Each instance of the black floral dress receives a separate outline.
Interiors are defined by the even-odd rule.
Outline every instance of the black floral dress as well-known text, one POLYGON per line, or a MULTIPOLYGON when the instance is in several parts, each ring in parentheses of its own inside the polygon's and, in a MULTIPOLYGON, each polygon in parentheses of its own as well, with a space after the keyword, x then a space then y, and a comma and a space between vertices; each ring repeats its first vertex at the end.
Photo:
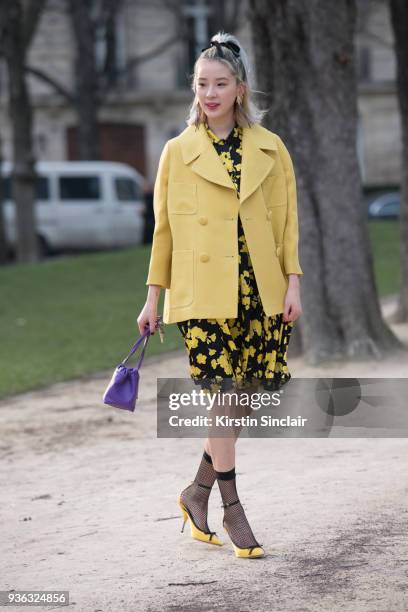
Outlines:
MULTIPOLYGON (((182 334, 189 358, 191 378, 204 389, 212 392, 229 389, 243 389, 261 384, 267 390, 277 390, 291 378, 286 362, 288 345, 294 321, 284 322, 282 313, 267 317, 263 310, 241 220, 238 214, 239 268, 238 317, 223 319, 190 319, 176 323, 182 334)), ((239 196, 242 150, 242 129, 237 123, 226 139, 219 139, 205 122, 206 131, 222 161, 225 165, 239 196)))

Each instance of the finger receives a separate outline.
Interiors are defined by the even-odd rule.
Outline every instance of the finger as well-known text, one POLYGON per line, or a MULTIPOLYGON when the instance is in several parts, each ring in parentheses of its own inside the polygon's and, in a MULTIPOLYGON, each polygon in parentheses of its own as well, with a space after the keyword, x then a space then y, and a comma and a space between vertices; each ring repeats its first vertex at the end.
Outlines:
POLYGON ((293 314, 293 319, 291 320, 296 321, 298 319, 299 315, 300 314, 298 310, 294 309, 293 314))

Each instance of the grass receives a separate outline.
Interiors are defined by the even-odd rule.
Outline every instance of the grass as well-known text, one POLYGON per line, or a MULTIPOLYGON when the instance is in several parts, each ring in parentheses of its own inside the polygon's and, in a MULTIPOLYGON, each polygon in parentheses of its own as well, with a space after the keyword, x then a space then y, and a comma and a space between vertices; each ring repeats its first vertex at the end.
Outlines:
POLYGON ((378 292, 381 297, 398 292, 400 280, 400 250, 399 222, 392 220, 369 220, 369 233, 373 251, 375 277, 377 282, 378 292))
MULTIPOLYGON (((50 259, 40 264, 19 264, 0 268, 0 337, 1 341, 0 362, 0 398, 48 385, 55 382, 78 378, 106 369, 111 371, 124 358, 139 335, 137 317, 145 301, 147 288, 145 284, 150 253, 150 244, 140 247, 123 250, 50 259)), ((373 221, 369 226, 375 260, 375 272, 381 296, 398 291, 399 265, 399 246, 398 223, 388 221, 373 221)), ((152 355, 185 347, 177 325, 165 325, 165 342, 161 344, 157 333, 150 339, 147 354, 152 355)), ((163 289, 159 309, 161 314, 164 295, 163 289)), ((129 363, 134 366, 134 356, 129 363)))
MULTIPOLYGON (((105 369, 112 370, 127 354, 139 335, 137 319, 146 298, 147 288, 145 284, 151 245, 138 248, 50 259, 40 264, 19 264, 0 268, 0 336, 1 340, 0 363, 0 397, 32 389, 55 382, 75 378, 105 369)), ((176 325, 165 325, 165 342, 161 344, 157 333, 150 339, 147 354, 151 355, 184 347, 181 335, 176 325)), ((162 289, 159 308, 161 314, 164 294, 162 289)), ((135 365, 137 359, 133 355, 128 365, 135 365)))

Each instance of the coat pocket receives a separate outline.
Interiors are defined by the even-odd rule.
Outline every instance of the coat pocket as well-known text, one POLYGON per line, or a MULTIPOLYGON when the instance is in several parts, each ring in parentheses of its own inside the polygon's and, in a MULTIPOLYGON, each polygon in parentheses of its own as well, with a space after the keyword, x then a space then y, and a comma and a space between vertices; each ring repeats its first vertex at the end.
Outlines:
POLYGON ((198 205, 197 194, 197 185, 193 183, 175 182, 170 182, 168 188, 168 208, 170 213, 175 214, 193 214, 197 212, 198 205))
POLYGON ((190 305, 193 301, 194 297, 194 250, 177 250, 172 253, 171 275, 170 298, 172 308, 183 307, 190 305))
POLYGON ((279 173, 274 175, 268 175, 262 183, 262 190, 267 208, 287 205, 287 194, 286 175, 283 173, 279 173))

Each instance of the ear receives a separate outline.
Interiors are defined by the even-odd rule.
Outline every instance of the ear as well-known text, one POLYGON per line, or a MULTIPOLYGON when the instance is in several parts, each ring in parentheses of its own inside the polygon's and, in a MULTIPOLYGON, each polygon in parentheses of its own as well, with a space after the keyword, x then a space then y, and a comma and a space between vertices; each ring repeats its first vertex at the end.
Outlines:
POLYGON ((246 85, 245 84, 241 82, 238 86, 238 92, 241 98, 242 97, 243 97, 245 93, 246 89, 246 85))

